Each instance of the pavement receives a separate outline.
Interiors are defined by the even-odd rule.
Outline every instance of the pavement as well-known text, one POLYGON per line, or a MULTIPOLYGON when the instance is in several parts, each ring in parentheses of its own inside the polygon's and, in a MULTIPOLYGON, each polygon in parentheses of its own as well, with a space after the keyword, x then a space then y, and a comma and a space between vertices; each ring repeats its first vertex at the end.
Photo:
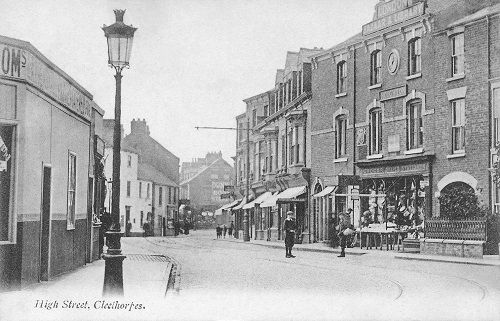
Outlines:
MULTIPOLYGON (((361 249, 357 247, 346 249, 346 255, 381 255, 396 258, 394 259, 413 260, 426 261, 450 263, 495 266, 500 266, 500 255, 484 255, 482 259, 478 258, 471 258, 453 257, 433 255, 426 255, 418 253, 402 252, 395 249, 391 250, 381 249, 361 249)), ((296 251, 302 251, 328 253, 336 253, 340 254, 341 251, 339 247, 333 249, 327 242, 316 242, 318 243, 302 244, 295 244, 293 248, 296 251)), ((281 241, 277 242, 250 239, 249 243, 232 237, 227 237, 219 239, 219 240, 231 242, 235 242, 252 245, 263 246, 271 248, 283 248, 283 244, 281 241)))
POLYGON ((85 265, 75 270, 56 277, 47 282, 33 284, 19 291, 0 293, 0 320, 89 320, 114 319, 122 313, 126 313, 127 319, 138 320, 144 319, 143 310, 148 308, 152 301, 164 301, 168 289, 174 291, 173 284, 169 284, 169 276, 176 267, 174 262, 166 256, 153 253, 145 248, 135 245, 133 241, 142 239, 138 238, 122 238, 122 253, 128 257, 123 261, 124 296, 120 298, 104 297, 102 292, 104 279, 105 261, 101 259, 85 265))

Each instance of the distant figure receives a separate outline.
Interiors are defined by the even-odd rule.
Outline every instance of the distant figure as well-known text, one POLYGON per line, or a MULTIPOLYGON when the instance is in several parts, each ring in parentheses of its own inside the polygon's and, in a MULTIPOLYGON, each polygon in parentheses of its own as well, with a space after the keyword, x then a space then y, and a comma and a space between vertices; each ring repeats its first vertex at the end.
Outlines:
POLYGON ((294 258, 295 256, 291 252, 294 244, 295 234, 296 225, 295 221, 293 217, 293 213, 292 211, 288 211, 287 213, 287 217, 284 222, 284 226, 283 229, 285 232, 285 240, 286 254, 286 258, 294 258))
POLYGON ((232 220, 229 228, 229 236, 233 236, 232 235, 234 228, 234 224, 232 220))
POLYGON ((129 220, 126 225, 126 232, 125 236, 128 237, 130 236, 130 232, 132 227, 132 223, 129 221, 131 220, 129 220))
POLYGON ((143 237, 147 237, 149 232, 150 225, 149 221, 146 221, 143 225, 143 231, 144 229, 143 236, 143 237))
POLYGON ((220 232, 221 230, 220 225, 217 225, 216 229, 216 233, 217 239, 221 237, 220 236, 221 232, 220 232))
POLYGON ((339 232, 338 235, 340 239, 341 252, 339 256, 337 257, 345 257, 345 249, 347 244, 347 240, 348 238, 352 233, 351 234, 350 214, 352 211, 350 208, 345 214, 341 215, 340 219, 340 223, 338 227, 339 232))
POLYGON ((225 239, 227 231, 227 227, 224 223, 223 230, 223 236, 225 239))

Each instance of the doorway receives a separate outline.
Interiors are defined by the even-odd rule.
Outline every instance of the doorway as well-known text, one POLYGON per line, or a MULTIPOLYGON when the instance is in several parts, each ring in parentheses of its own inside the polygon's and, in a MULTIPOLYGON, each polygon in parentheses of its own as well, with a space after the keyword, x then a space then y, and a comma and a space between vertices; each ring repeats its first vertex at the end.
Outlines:
POLYGON ((43 164, 42 189, 41 212, 40 228, 41 230, 40 237, 40 270, 39 277, 40 281, 48 281, 49 277, 49 270, 50 248, 50 222, 51 200, 51 165, 43 164))

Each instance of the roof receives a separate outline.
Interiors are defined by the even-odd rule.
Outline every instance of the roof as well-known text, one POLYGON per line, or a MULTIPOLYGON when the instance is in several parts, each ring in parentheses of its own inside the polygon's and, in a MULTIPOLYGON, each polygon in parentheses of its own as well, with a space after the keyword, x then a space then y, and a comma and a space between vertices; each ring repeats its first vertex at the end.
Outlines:
POLYGON ((284 70, 282 69, 278 69, 276 72, 275 84, 282 83, 283 81, 284 74, 284 70))
POLYGON ((299 53, 297 52, 292 52, 288 51, 286 57, 284 73, 285 75, 292 71, 296 71, 297 69, 299 53))
POLYGON ((337 51, 346 47, 362 41, 364 40, 362 33, 360 32, 351 37, 350 37, 342 42, 337 44, 330 48, 325 50, 323 50, 319 53, 311 55, 310 58, 322 56, 323 55, 330 52, 337 51))
POLYGON ((152 166, 146 163, 139 163, 138 166, 138 179, 140 180, 144 180, 151 181, 160 185, 175 186, 175 187, 179 186, 176 183, 159 171, 152 166))
POLYGON ((500 13, 500 4, 496 4, 485 8, 478 11, 472 14, 462 18, 448 25, 448 29, 455 26, 465 24, 493 14, 497 14, 500 13))
POLYGON ((180 183, 180 185, 183 185, 187 184, 199 176, 210 168, 214 166, 213 165, 220 161, 224 162, 227 165, 232 168, 233 167, 222 158, 219 158, 207 166, 204 166, 200 171, 190 178, 180 183))
POLYGON ((299 63, 306 63, 310 62, 310 59, 313 55, 321 53, 325 51, 323 48, 316 48, 312 49, 306 48, 300 48, 299 53, 299 63))

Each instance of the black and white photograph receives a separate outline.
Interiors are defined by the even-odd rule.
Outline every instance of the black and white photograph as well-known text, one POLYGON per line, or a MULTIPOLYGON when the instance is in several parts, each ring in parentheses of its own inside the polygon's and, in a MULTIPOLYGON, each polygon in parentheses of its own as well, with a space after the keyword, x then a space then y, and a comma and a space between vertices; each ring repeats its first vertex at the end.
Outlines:
POLYGON ((0 320, 164 320, 168 321, 367 320, 500 320, 500 0, 0 0, 0 315, 0 320))

